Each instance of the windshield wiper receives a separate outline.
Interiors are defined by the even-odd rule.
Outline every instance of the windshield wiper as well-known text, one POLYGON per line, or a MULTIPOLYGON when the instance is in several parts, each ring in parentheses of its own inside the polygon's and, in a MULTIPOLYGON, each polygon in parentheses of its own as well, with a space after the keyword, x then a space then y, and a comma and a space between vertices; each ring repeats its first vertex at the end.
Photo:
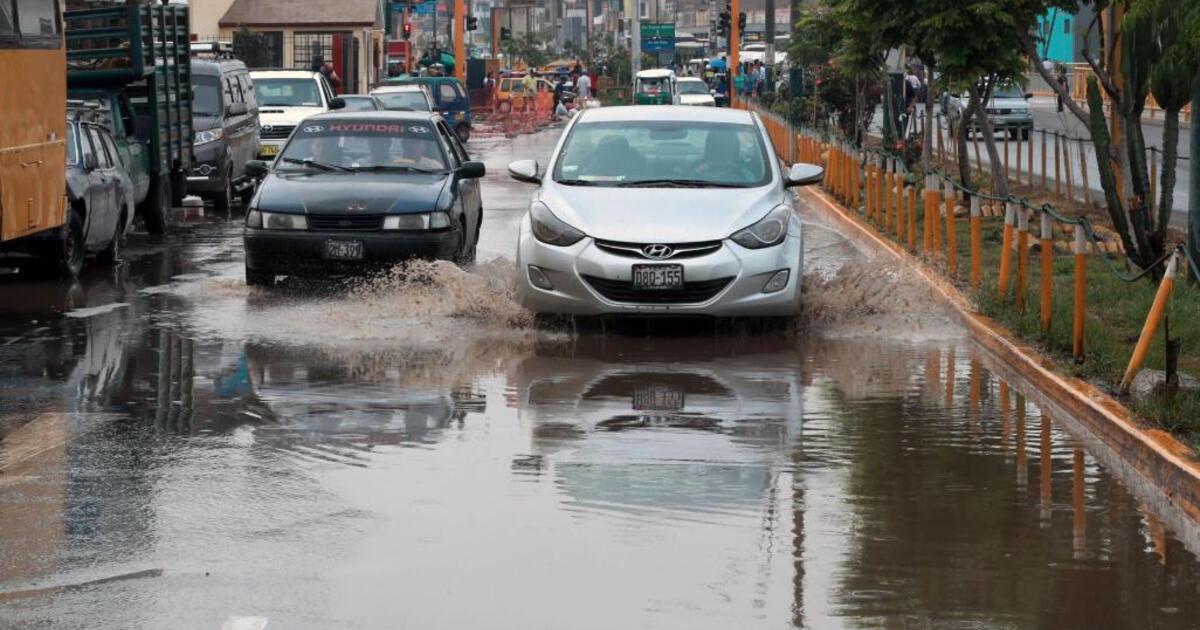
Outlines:
POLYGON ((603 184, 597 181, 577 179, 564 179, 562 180, 555 180, 560 184, 572 186, 598 186, 603 184))
POLYGON ((675 187, 710 188, 744 188, 748 185, 742 184, 715 182, 706 180, 692 179, 647 179, 620 183, 616 186, 623 187, 656 187, 660 186, 675 187))
POLYGON ((443 173, 446 171, 439 171, 404 165, 376 165, 372 166, 367 166, 351 167, 350 170, 357 171, 386 171, 409 172, 428 174, 443 173))
POLYGON ((351 168, 310 159, 301 159, 285 157, 281 159, 284 162, 304 165, 328 171, 333 171, 337 170, 347 172, 354 172, 351 168))

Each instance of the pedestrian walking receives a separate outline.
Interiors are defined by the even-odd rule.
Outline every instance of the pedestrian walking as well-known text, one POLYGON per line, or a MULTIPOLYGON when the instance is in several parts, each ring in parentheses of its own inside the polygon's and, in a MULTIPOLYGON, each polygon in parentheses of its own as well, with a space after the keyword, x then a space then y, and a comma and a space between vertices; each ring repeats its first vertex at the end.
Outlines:
POLYGON ((341 79, 335 70, 330 60, 326 59, 320 68, 320 72, 326 79, 333 89, 335 93, 341 93, 341 89, 343 84, 341 79))
POLYGON ((921 78, 917 75, 915 67, 911 65, 906 70, 904 81, 904 108, 900 123, 903 136, 907 136, 908 132, 909 122, 912 120, 923 85, 921 78))
POLYGON ((584 73, 579 75, 579 77, 576 81, 576 93, 580 99, 586 100, 591 98, 591 80, 588 74, 584 73))
POLYGON ((1060 63, 1056 67, 1056 74, 1055 81, 1061 88, 1061 92, 1056 91, 1057 101, 1057 112, 1064 112, 1064 99, 1061 93, 1068 93, 1069 86, 1067 76, 1067 70, 1065 65, 1060 63))

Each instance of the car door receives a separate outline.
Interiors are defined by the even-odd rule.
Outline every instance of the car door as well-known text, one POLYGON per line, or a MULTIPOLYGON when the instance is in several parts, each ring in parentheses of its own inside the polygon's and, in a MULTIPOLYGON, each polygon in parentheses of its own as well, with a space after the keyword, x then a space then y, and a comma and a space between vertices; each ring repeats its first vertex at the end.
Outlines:
MULTIPOLYGON (((467 221, 468 232, 473 239, 479 230, 481 219, 481 196, 478 179, 465 179, 457 178, 456 182, 458 198, 467 221)), ((443 121, 438 123, 439 135, 451 158, 451 169, 457 169, 470 158, 455 135, 443 121)))
POLYGON ((231 163, 231 179, 237 181, 244 175, 245 163, 249 158, 249 153, 252 143, 254 130, 250 123, 251 119, 248 110, 245 87, 235 72, 225 72, 222 77, 224 92, 226 96, 224 105, 225 111, 223 117, 224 136, 231 163), (233 107, 238 105, 246 107, 248 111, 236 114, 231 113, 233 107))
POLYGON ((95 159, 95 168, 88 172, 88 190, 87 211, 84 228, 86 246, 90 249, 101 247, 111 240, 116 220, 113 210, 115 203, 114 160, 108 148, 103 144, 98 130, 94 125, 86 124, 81 126, 85 138, 95 159))
MULTIPOLYGON (((125 211, 125 221, 116 223, 116 230, 125 231, 134 218, 134 192, 131 178, 126 163, 120 162, 114 165, 111 178, 113 182, 113 192, 115 196, 113 207, 116 216, 120 219, 122 211, 125 211)), ((113 136, 106 129, 98 129, 102 141, 112 155, 120 158, 113 136)))
POLYGON ((237 74, 242 86, 243 97, 247 107, 246 122, 248 129, 248 139, 245 154, 242 161, 244 174, 244 163, 250 160, 257 159, 260 149, 260 131, 259 108, 253 86, 253 81, 248 71, 242 70, 237 74))

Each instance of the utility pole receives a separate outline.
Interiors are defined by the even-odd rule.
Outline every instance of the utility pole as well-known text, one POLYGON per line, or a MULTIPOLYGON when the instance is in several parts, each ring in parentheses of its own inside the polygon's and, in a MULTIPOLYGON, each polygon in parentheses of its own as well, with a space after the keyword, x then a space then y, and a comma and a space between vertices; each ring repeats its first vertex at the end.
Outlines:
POLYGON ((764 63, 769 81, 774 81, 775 39, 775 0, 766 0, 765 9, 764 41, 765 45, 765 58, 764 63))
POLYGON ((641 71, 641 48, 640 25, 640 4, 638 0, 633 0, 632 4, 633 8, 632 15, 630 19, 631 28, 630 32, 631 38, 631 83, 635 83, 637 74, 641 71))
POLYGON ((730 11, 731 15, 729 31, 729 57, 727 63, 727 91, 730 105, 734 105, 736 91, 734 87, 735 83, 734 79, 740 73, 739 62, 740 28, 739 22, 740 10, 740 0, 731 0, 730 11))
POLYGON ((466 85, 466 69, 467 61, 465 41, 465 25, 466 17, 465 0, 454 0, 454 31, 455 53, 455 76, 465 88, 466 85))

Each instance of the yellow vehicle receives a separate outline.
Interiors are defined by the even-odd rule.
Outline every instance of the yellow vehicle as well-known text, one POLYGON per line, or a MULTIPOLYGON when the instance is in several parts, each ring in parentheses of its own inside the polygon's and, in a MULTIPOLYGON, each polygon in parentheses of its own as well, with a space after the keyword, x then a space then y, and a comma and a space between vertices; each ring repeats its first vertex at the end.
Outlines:
POLYGON ((4 68, 4 88, 0 90, 0 253, 44 257, 53 261, 61 272, 70 275, 78 273, 83 261, 83 218, 68 223, 66 196, 66 142, 67 132, 66 61, 59 2, 55 0, 0 0, 0 68, 4 68))

